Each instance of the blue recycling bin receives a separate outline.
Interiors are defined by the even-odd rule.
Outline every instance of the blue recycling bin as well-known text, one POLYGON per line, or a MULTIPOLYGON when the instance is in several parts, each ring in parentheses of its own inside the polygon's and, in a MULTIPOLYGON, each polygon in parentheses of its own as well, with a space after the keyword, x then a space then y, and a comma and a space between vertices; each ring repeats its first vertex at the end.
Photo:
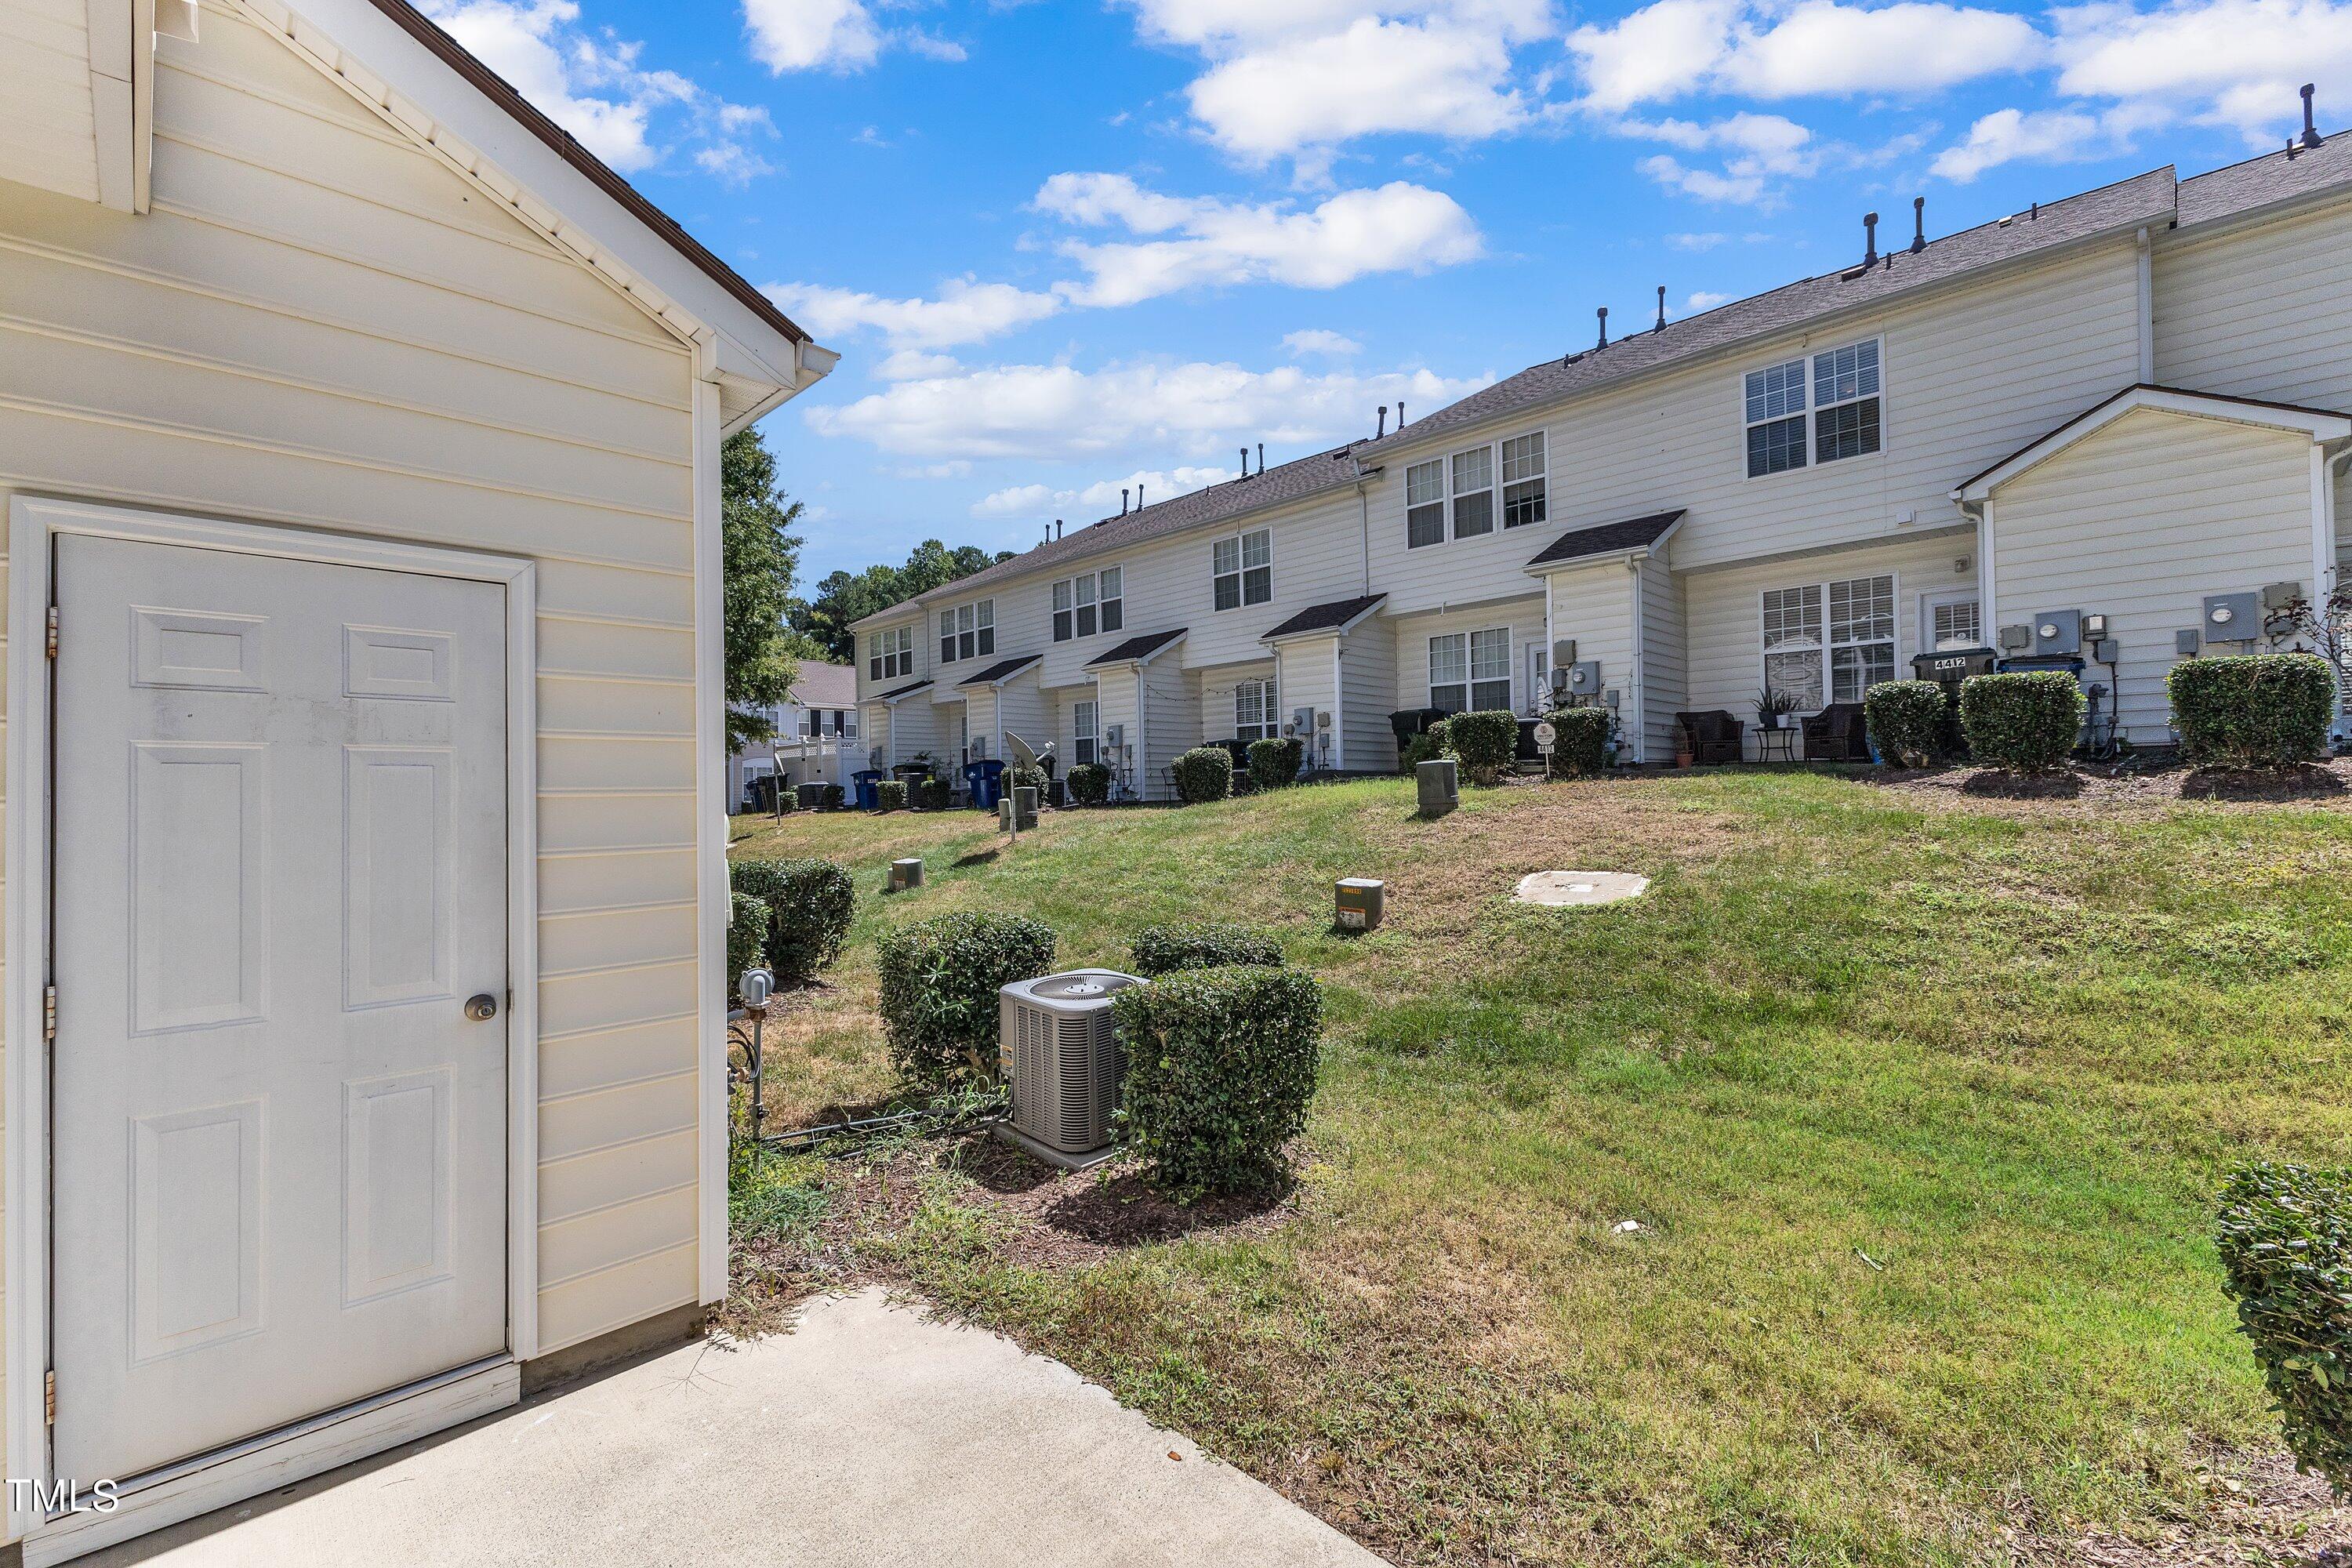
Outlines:
POLYGON ((859 809, 870 811, 878 810, 878 798, 877 784, 882 776, 880 770, 858 770, 852 774, 856 804, 859 809))
POLYGON ((995 811, 1001 795, 1003 766, 1002 760, 990 759, 967 763, 963 773, 971 802, 976 808, 985 811, 995 811))

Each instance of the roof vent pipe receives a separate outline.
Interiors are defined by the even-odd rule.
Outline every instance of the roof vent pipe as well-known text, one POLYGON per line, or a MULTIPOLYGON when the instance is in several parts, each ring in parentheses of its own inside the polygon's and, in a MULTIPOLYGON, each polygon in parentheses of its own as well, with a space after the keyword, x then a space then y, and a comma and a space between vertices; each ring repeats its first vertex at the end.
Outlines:
POLYGON ((1385 436, 1388 409, 1386 404, 1379 407, 1376 429, 1376 440, 1385 436))
POLYGON ((2306 83, 2299 89, 2303 106, 2304 126, 2300 143, 2305 150, 2317 148, 2324 144, 2324 139, 2315 130, 2314 112, 2315 84, 2306 83))
POLYGON ((1257 472, 1262 475, 1265 466, 1263 442, 1256 444, 1256 452, 1257 472))
POLYGON ((1663 332, 1666 324, 1666 311, 1665 303, 1666 287, 1659 284, 1656 288, 1657 304, 1657 314, 1654 331, 1663 332))
POLYGON ((1599 335, 1597 348, 1604 349, 1608 346, 1607 331, 1608 308, 1603 306, 1597 309, 1597 314, 1599 325, 1599 335))
POLYGON ((1123 487, 1121 491, 1122 502, 1121 517, 1128 515, 1129 510, 1129 492, 1128 488, 1123 487))
POLYGON ((2038 199, 2030 204, 2029 219, 2038 221, 2039 210, 2038 199))
POLYGON ((1924 232, 1924 196, 1916 196, 1913 203, 1915 216, 1915 235, 1910 246, 1911 252, 1916 255, 1925 250, 1927 243, 1924 232))
POLYGON ((1240 458, 1240 478, 1244 479, 1249 477, 1249 455, 1247 446, 1239 448, 1240 458))
POLYGON ((1136 488, 1136 507, 1139 511, 1143 509, 1144 488, 1139 482, 1136 488))
POLYGON ((1878 258, 1875 242, 1875 228, 1879 216, 1874 211, 1864 216, 1866 244, 1865 254, 1862 264, 1865 268, 1875 264, 1878 258))
POLYGON ((1397 406, 1397 426, 1399 430, 1402 429, 1406 424, 1405 403, 1401 399, 1397 406))
POLYGON ((1057 540, 1063 536, 1064 520, 1056 518, 1054 524, 1054 537, 1057 540))

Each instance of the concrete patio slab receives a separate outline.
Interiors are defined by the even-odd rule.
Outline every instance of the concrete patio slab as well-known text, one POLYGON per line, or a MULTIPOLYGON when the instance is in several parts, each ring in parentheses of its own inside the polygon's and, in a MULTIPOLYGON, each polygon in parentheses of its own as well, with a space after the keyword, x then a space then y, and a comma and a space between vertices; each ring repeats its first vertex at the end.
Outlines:
POLYGON ((1640 896, 1649 888, 1648 878, 1628 873, 1600 871, 1557 870, 1531 873, 1522 878, 1513 895, 1518 901, 1549 907, 1574 907, 1605 904, 1640 896))
POLYGON ((173 1568, 352 1563, 495 1568, 734 1563, 1116 1568, 1119 1565, 1241 1563, 1277 1568, 1376 1568, 1381 1560, 1255 1480, 1151 1424, 1066 1367, 989 1333, 939 1322, 869 1292, 811 1303, 794 1333, 745 1345, 691 1344, 534 1398, 511 1412, 83 1560, 93 1564, 155 1563, 173 1568))

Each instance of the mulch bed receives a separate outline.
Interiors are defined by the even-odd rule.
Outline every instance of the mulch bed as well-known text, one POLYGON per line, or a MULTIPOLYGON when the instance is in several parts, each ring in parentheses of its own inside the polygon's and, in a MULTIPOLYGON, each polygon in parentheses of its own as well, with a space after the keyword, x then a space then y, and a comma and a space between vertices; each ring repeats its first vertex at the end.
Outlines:
POLYGON ((2253 1564, 2267 1568, 2352 1568, 2352 1510, 2317 1476, 2299 1475, 2283 1451, 2258 1454, 2214 1453, 2199 1468, 2200 1506, 2189 1517, 2168 1521, 2144 1540, 2095 1534, 2066 1542, 2032 1535, 2016 1542, 2015 1561, 2037 1568, 2215 1568, 2253 1564))
POLYGON ((1853 771, 1853 777, 1892 791, 1921 795, 1950 804, 2029 811, 2052 808, 2157 809, 2184 802, 2249 805, 2299 804, 2326 806, 2352 804, 2352 758, 2336 758, 2291 770, 2242 772, 2197 767, 2168 761, 2104 766, 2075 764, 2062 772, 2037 778, 2021 778, 1967 765, 1916 770, 1883 768, 1853 771))

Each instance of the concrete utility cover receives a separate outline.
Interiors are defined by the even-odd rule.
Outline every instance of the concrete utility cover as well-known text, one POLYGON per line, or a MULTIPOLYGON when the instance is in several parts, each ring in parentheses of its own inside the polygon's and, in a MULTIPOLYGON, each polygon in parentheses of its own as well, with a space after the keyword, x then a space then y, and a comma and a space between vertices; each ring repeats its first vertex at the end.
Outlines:
POLYGON ((1520 879, 1514 895, 1517 901, 1549 907, 1582 906, 1611 903, 1642 895, 1650 884, 1647 878, 1628 873, 1591 871, 1554 870, 1531 873, 1520 879))
POLYGON ((1258 1568, 1385 1568, 1378 1558, 1259 1482, 1150 1423, 1065 1366, 989 1333, 943 1323, 870 1292, 809 1302, 794 1332, 733 1348, 692 1343, 529 1402, 515 1410, 84 1560, 95 1568, 326 1568, 394 1563, 406 1568, 581 1568, 584 1565, 762 1564, 769 1568, 1174 1568, 1229 1563, 1258 1568))

